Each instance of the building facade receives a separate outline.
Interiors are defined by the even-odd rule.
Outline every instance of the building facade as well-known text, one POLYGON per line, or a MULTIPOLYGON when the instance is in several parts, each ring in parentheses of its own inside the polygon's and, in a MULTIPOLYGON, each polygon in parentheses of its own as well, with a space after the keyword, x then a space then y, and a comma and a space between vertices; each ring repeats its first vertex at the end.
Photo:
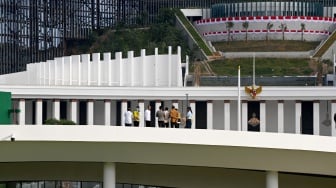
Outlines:
POLYGON ((2 153, 0 157, 0 183, 4 188, 21 187, 79 188, 152 187, 253 187, 257 188, 300 187, 331 187, 335 185, 336 168, 334 163, 336 135, 335 122, 332 118, 336 111, 335 87, 263 87, 263 91, 254 98, 241 87, 187 87, 183 84, 182 67, 186 66, 186 75, 188 75, 188 62, 182 66, 179 50, 177 54, 172 54, 170 47, 167 54, 145 55, 144 49, 139 57, 134 57, 130 51, 127 58, 121 58, 122 54, 116 52, 116 59, 111 59, 109 53, 104 54, 104 60, 99 59, 100 54, 65 57, 29 65, 27 71, 0 76, 0 90, 12 93, 12 109, 19 109, 18 113, 9 114, 16 125, 8 125, 0 126, 0 146, 2 153), (183 123, 177 128, 159 128, 155 113, 161 105, 169 108, 173 105, 178 108, 184 118, 186 106, 190 106, 193 112, 192 125, 190 129, 185 129, 183 123), (135 109, 135 105, 140 107, 140 127, 125 127, 123 116, 128 107, 135 109), (44 121, 51 118, 73 120, 78 125, 45 125, 44 121), (144 112, 148 105, 152 106, 151 115, 152 127, 145 127, 144 112), (258 119, 257 124, 251 123, 253 116, 258 119))
POLYGON ((76 0, 68 1, 64 0, 56 1, 18 0, 13 1, 3 0, 0 3, 0 9, 2 13, 0 16, 0 48, 2 52, 0 55, 0 74, 22 71, 26 69, 26 64, 36 62, 44 61, 65 55, 66 41, 81 39, 87 39, 92 30, 123 25, 141 27, 156 22, 156 18, 162 8, 179 8, 202 9, 211 9, 211 16, 204 11, 203 18, 211 17, 250 16, 259 16, 263 15, 268 16, 281 15, 334 17, 334 12, 335 2, 331 0, 288 1, 246 1, 238 0, 234 1, 224 0, 137 0, 76 0))

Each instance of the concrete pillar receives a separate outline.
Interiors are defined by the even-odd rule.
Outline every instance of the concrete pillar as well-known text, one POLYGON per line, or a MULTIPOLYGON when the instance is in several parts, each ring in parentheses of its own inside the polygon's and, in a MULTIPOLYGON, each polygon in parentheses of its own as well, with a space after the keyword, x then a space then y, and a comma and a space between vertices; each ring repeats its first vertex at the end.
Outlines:
POLYGON ((129 62, 130 66, 130 68, 129 69, 131 74, 129 75, 130 79, 130 86, 135 86, 135 76, 134 76, 136 71, 134 67, 134 51, 128 51, 128 60, 130 63, 129 62))
POLYGON ((279 186, 278 176, 278 172, 272 171, 267 171, 266 174, 266 188, 278 188, 279 186))
POLYGON ((53 118, 59 120, 60 118, 60 100, 58 99, 54 99, 53 101, 52 116, 53 118))
POLYGON ((301 101, 296 101, 295 104, 295 133, 297 134, 301 134, 301 101))
POLYGON ((19 125, 25 125, 25 99, 20 99, 19 102, 19 110, 20 108, 19 117, 19 125))
POLYGON ((241 119, 242 117, 241 124, 241 128, 239 124, 238 126, 238 130, 244 131, 248 131, 248 108, 247 101, 242 101, 242 112, 241 119))
POLYGON ((125 119, 124 115, 127 110, 127 101, 126 100, 122 100, 121 105, 121 126, 125 126, 125 119))
MULTIPOLYGON (((162 104, 160 100, 157 100, 155 104, 155 113, 156 115, 156 113, 159 109, 159 108, 161 105, 162 104)), ((157 118, 155 114, 155 128, 156 127, 158 127, 158 118, 157 118)))
POLYGON ((320 135, 320 101, 314 101, 313 106, 313 134, 316 135, 320 135))
POLYGON ((208 102, 207 100, 207 129, 211 129, 209 130, 213 129, 213 101, 209 100, 208 102))
POLYGON ((140 115, 139 122, 140 120, 139 124, 139 127, 145 127, 144 120, 144 113, 145 109, 144 102, 145 101, 141 100, 138 102, 139 104, 138 103, 139 107, 139 117, 140 115))
POLYGON ((42 99, 37 99, 36 102, 36 109, 35 113, 36 121, 35 123, 38 125, 42 125, 44 123, 42 122, 43 108, 42 110, 43 106, 42 99))
POLYGON ((104 163, 103 185, 104 188, 116 188, 116 170, 115 163, 104 163))
POLYGON ((331 134, 332 136, 336 136, 336 127, 334 119, 334 117, 336 113, 336 100, 332 100, 331 103, 331 134))
POLYGON ((193 115, 192 120, 192 124, 191 129, 196 129, 196 117, 195 119, 196 111, 196 104, 194 100, 190 100, 192 101, 189 101, 189 106, 191 107, 193 115))
POLYGON ((77 125, 77 106, 78 100, 74 99, 73 98, 70 102, 70 113, 71 121, 75 122, 77 125))
POLYGON ((111 102, 110 100, 106 100, 104 101, 105 111, 104 109, 105 115, 105 121, 104 121, 106 126, 110 126, 111 124, 111 102))
POLYGON ((87 103, 87 124, 89 125, 93 125, 94 123, 94 100, 88 100, 87 103))
POLYGON ((230 130, 230 114, 231 116, 230 111, 230 102, 229 100, 225 100, 224 103, 224 130, 230 130))
POLYGON ((173 100, 172 103, 173 107, 174 105, 176 109, 178 109, 181 113, 181 109, 179 109, 179 104, 177 100, 173 100))
POLYGON ((260 101, 260 132, 266 132, 266 105, 265 101, 260 101))
POLYGON ((284 133, 284 101, 280 100, 278 102, 278 133, 284 133))

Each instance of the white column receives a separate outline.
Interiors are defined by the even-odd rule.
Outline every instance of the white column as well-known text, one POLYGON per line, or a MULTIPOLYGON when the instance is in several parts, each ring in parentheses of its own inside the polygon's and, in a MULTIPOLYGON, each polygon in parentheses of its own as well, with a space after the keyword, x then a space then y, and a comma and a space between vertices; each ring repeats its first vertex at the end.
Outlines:
POLYGON ((72 59, 73 61, 73 56, 70 56, 69 63, 69 85, 72 85, 73 75, 72 71, 73 73, 73 68, 71 67, 73 67, 72 63, 73 63, 72 59))
POLYGON ((123 75, 124 77, 123 70, 122 56, 122 52, 116 52, 115 55, 115 59, 117 66, 118 64, 119 70, 119 86, 123 86, 124 84, 123 75))
POLYGON ((77 106, 78 100, 77 100, 74 99, 70 101, 70 107, 71 111, 70 112, 71 120, 77 124, 77 106))
POLYGON ((111 54, 109 51, 108 53, 104 53, 104 61, 107 65, 107 67, 105 66, 108 70, 103 70, 108 73, 108 81, 107 81, 109 86, 113 85, 112 84, 112 67, 111 58, 111 54))
POLYGON ((134 86, 135 84, 135 73, 136 71, 134 67, 134 51, 128 51, 128 58, 130 66, 130 72, 131 74, 129 75, 130 79, 129 77, 130 81, 130 86, 134 86))
POLYGON ((177 109, 180 111, 181 110, 177 108, 179 108, 179 104, 177 100, 173 100, 175 101, 172 101, 172 105, 177 109))
POLYGON ((58 99, 54 99, 53 102, 52 115, 53 113, 52 117, 55 119, 59 120, 60 118, 60 100, 58 99))
POLYGON ((280 101, 282 100, 278 101, 278 133, 284 133, 284 101, 280 101))
POLYGON ((64 57, 62 57, 61 60, 61 85, 64 85, 65 81, 65 66, 64 57))
POLYGON ((93 66, 96 66, 97 68, 97 85, 100 86, 101 84, 101 77, 102 79, 101 69, 100 54, 101 53, 94 53, 93 55, 92 53, 93 66))
POLYGON ((20 108, 19 117, 19 125, 25 125, 25 99, 20 99, 19 102, 19 110, 20 108))
POLYGON ((125 126, 125 121, 124 114, 127 110, 127 101, 126 100, 122 100, 121 105, 121 126, 125 126))
POLYGON ((332 100, 331 103, 331 134, 332 136, 336 136, 336 127, 334 118, 336 113, 336 100, 332 100))
POLYGON ((105 124, 106 126, 110 126, 111 124, 111 101, 109 100, 105 100, 104 102, 105 108, 104 113, 105 111, 105 124))
POLYGON ((196 105, 195 101, 191 100, 190 102, 189 100, 189 105, 191 108, 193 115, 192 120, 192 124, 191 129, 196 129, 196 117, 195 119, 196 115, 195 117, 196 113, 196 105))
POLYGON ((106 188, 116 188, 116 170, 115 163, 104 163, 104 170, 103 187, 106 188))
POLYGON ((266 106, 265 101, 260 101, 260 132, 266 132, 266 106))
MULTIPOLYGON (((155 104, 155 113, 159 110, 159 108, 161 105, 162 104, 161 101, 157 100, 155 104)), ((155 114, 155 128, 156 127, 158 127, 158 119, 155 114)))
POLYGON ((168 87, 171 87, 172 83, 172 56, 171 58, 172 54, 172 49, 170 45, 168 48, 168 87))
POLYGON ((296 101, 295 104, 295 133, 297 134, 301 134, 301 101, 296 101))
POLYGON ((231 116, 230 111, 230 101, 226 100, 224 102, 224 130, 230 130, 230 114, 231 116))
POLYGON ((266 174, 266 188, 277 188, 279 187, 278 176, 278 172, 272 171, 267 171, 266 174))
POLYGON ((211 101, 207 101, 207 129, 208 129, 212 130, 213 128, 213 101, 209 100, 211 101))
POLYGON ((94 100, 88 100, 87 103, 87 124, 89 125, 93 125, 94 123, 94 100))
POLYGON ((144 102, 143 100, 140 100, 138 106, 139 104, 139 117, 140 115, 139 119, 140 123, 139 121, 139 127, 143 127, 145 126, 144 123, 144 113, 145 109, 144 102))
POLYGON ((247 101, 242 101, 242 114, 241 118, 242 118, 241 122, 242 126, 241 124, 242 127, 238 127, 238 130, 247 131, 248 131, 248 108, 247 101))
POLYGON ((42 99, 37 99, 36 102, 36 113, 35 111, 36 122, 34 122, 38 125, 42 125, 43 121, 42 123, 42 116, 43 112, 42 105, 43 107, 42 103, 42 99))
POLYGON ((320 102, 318 101, 314 101, 313 106, 314 104, 313 109, 313 134, 316 135, 320 135, 320 102))
POLYGON ((147 50, 143 49, 141 51, 141 69, 139 71, 141 76, 139 76, 143 79, 140 81, 140 85, 142 82, 142 86, 146 86, 146 80, 147 82, 146 75, 146 67, 145 63, 146 64, 145 60, 146 56, 146 51, 147 50), (141 74, 142 72, 142 76, 141 74))

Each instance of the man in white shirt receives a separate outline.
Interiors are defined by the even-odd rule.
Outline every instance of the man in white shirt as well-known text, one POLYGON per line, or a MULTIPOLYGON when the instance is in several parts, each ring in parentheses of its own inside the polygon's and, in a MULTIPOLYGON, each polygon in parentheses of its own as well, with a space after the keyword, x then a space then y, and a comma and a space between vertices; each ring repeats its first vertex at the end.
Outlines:
POLYGON ((133 115, 131 111, 131 108, 128 108, 126 112, 124 114, 125 122, 125 126, 132 126, 132 123, 133 115))
POLYGON ((144 118, 146 127, 151 127, 151 107, 149 104, 147 108, 145 111, 144 118))

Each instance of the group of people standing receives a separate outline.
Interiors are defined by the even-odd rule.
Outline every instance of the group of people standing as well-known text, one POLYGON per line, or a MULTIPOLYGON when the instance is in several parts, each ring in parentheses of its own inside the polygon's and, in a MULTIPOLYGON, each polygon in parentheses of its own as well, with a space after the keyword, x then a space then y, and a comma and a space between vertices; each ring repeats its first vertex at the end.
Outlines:
MULTIPOLYGON (((175 128, 179 128, 182 120, 185 121, 185 128, 191 128, 192 122, 192 116, 193 116, 192 112, 191 107, 187 107, 187 111, 185 119, 181 117, 181 114, 175 106, 173 105, 171 109, 169 111, 168 107, 163 108, 165 107, 160 106, 158 110, 156 111, 155 115, 158 119, 158 126, 162 128, 170 128, 168 127, 175 128)), ((131 108, 128 108, 124 115, 125 122, 125 126, 132 126, 132 120, 134 126, 137 127, 139 126, 140 118, 139 106, 138 105, 132 113, 131 108)), ((154 127, 151 123, 152 118, 151 115, 151 107, 152 106, 148 105, 144 113, 144 119, 146 128, 147 127, 154 127)))

